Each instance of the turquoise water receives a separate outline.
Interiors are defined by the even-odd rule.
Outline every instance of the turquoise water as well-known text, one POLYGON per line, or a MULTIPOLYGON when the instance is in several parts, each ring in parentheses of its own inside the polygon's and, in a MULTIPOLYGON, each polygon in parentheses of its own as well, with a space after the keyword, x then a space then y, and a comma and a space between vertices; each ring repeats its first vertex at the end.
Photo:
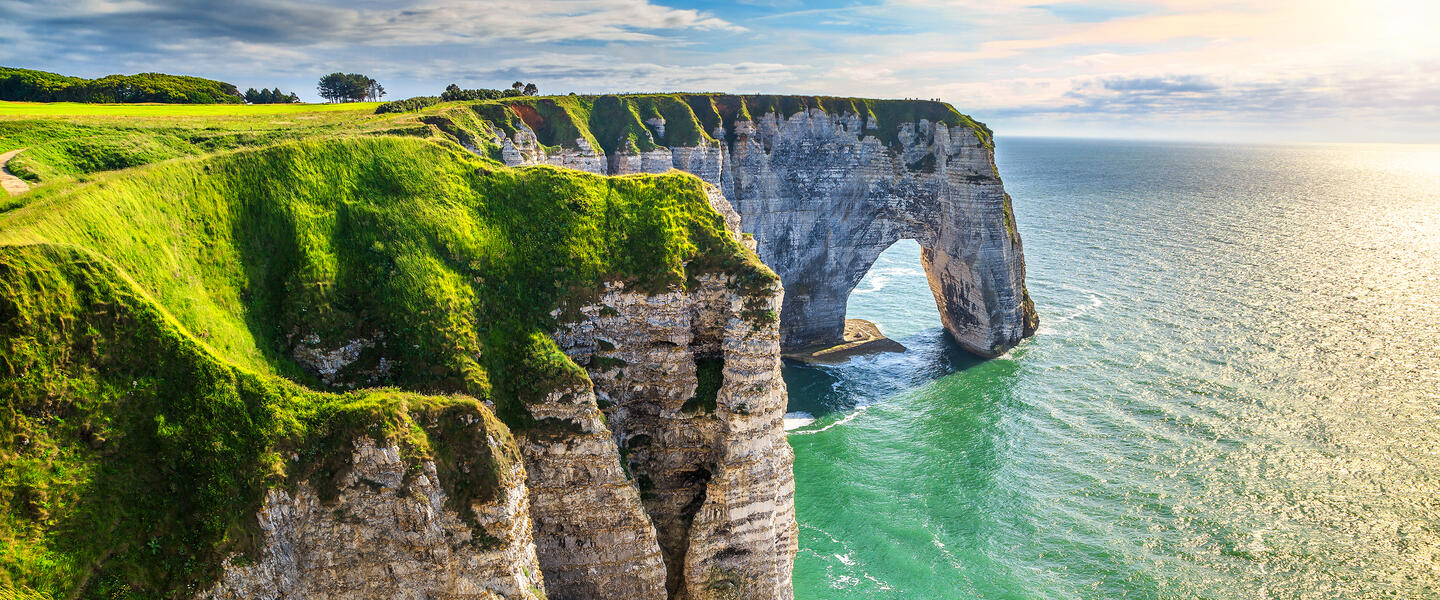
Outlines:
POLYGON ((911 351, 857 359, 836 368, 785 367, 791 410, 815 414, 817 422, 792 431, 801 540, 795 575, 796 598, 1328 598, 1440 598, 1440 146, 1340 146, 1250 147, 1002 138, 997 155, 1024 239, 1030 288, 1043 322, 1038 335, 998 360, 968 359, 943 337, 913 241, 889 249, 850 299, 849 315, 874 321, 911 351))

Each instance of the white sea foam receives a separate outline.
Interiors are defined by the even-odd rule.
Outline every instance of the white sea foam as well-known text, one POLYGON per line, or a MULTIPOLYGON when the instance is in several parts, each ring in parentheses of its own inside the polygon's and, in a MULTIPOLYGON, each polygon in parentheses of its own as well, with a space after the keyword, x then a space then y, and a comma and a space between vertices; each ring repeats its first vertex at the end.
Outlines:
POLYGON ((863 288, 853 289, 852 294, 867 294, 879 291, 885 288, 889 281, 888 277, 876 275, 870 278, 866 282, 870 286, 863 288))
POLYGON ((1087 295, 1088 302, 1075 308, 1068 314, 1042 320, 1041 326, 1037 333, 1043 335, 1053 334, 1058 330, 1058 326, 1077 318, 1091 311, 1104 305, 1103 301, 1098 295, 1082 289, 1087 295))
POLYGON ((813 434, 823 432, 835 427, 846 423, 853 419, 868 408, 868 405, 858 407, 852 412, 841 418, 818 429, 798 431, 791 432, 790 435, 800 435, 813 434))

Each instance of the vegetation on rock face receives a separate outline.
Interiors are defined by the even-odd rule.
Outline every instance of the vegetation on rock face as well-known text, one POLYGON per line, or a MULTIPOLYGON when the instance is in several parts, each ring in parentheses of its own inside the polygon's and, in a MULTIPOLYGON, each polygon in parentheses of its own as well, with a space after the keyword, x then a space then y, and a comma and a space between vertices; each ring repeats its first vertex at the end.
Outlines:
POLYGON ((112 75, 92 80, 27 69, 0 67, 0 100, 11 101, 104 103, 140 103, 144 102, 213 104, 218 103, 239 103, 245 100, 233 84, 201 78, 154 73, 144 73, 133 75, 112 75))
POLYGON ((738 265, 774 279, 728 235, 696 179, 682 175, 608 178, 545 167, 514 170, 476 158, 453 145, 383 136, 297 142, 103 175, 84 185, 42 187, 0 218, 0 391, 12 400, 0 416, 0 584, 80 597, 182 597, 209 586, 224 555, 255 550, 254 512, 268 487, 307 480, 324 489, 357 434, 399 441, 413 460, 435 458, 456 509, 489 497, 510 472, 515 446, 480 401, 489 401, 513 428, 550 427, 529 417, 526 403, 559 386, 583 385, 585 375, 552 341, 553 309, 595 298, 603 280, 624 280, 643 290, 683 286, 701 271, 738 265), (377 342, 339 372, 337 388, 374 383, 412 391, 331 392, 290 357, 300 342, 333 349, 356 338, 377 342))
POLYGON ((724 359, 719 357, 700 357, 695 360, 696 377, 697 381, 695 394, 682 405, 682 411, 689 413, 713 413, 718 405, 718 393, 723 383, 723 377, 724 359))

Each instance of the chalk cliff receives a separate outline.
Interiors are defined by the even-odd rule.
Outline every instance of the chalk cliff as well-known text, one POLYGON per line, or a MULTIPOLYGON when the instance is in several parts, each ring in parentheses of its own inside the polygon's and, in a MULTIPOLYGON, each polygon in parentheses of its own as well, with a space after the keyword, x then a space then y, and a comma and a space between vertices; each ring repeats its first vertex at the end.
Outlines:
MULTIPOLYGON (((556 598, 664 598, 732 598, 791 598, 790 576, 798 543, 793 503, 792 453, 784 437, 785 388, 779 372, 779 332, 772 321, 756 321, 746 315, 778 309, 780 293, 758 296, 745 292, 731 276, 701 276, 697 290, 654 295, 628 291, 623 284, 610 285, 598 302, 581 308, 582 318, 564 325, 556 335, 562 349, 587 370, 594 385, 594 395, 607 418, 622 465, 632 475, 655 534, 652 542, 664 558, 662 588, 633 593, 615 588, 589 590, 576 586, 552 586, 556 598)), ((556 549, 562 560, 574 560, 568 551, 556 549)))
POLYGON ((681 169, 719 187, 740 215, 741 229, 755 237, 761 259, 779 274, 787 291, 781 315, 782 344, 786 350, 837 344, 842 339, 847 298, 883 250, 899 239, 915 239, 923 249, 923 263, 944 327, 964 348, 980 356, 997 356, 1034 332, 1039 322, 1025 288, 1023 251, 1009 201, 995 165, 991 131, 941 102, 800 97, 678 95, 664 96, 606 97, 595 101, 586 122, 573 113, 520 102, 509 104, 511 113, 487 124, 499 158, 510 165, 553 164, 610 175, 681 169), (571 118, 569 132, 581 136, 572 140, 546 119, 571 118))
POLYGON ((301 484, 293 494, 281 489, 270 489, 257 516, 264 543, 258 561, 241 565, 233 558, 227 563, 222 580, 202 597, 215 600, 391 598, 409 599, 452 598, 541 600, 544 586, 533 539, 523 467, 515 465, 501 493, 491 501, 473 504, 474 529, 447 505, 434 461, 421 461, 413 473, 394 443, 380 448, 367 436, 354 441, 352 455, 333 499, 322 500, 312 484, 301 484))

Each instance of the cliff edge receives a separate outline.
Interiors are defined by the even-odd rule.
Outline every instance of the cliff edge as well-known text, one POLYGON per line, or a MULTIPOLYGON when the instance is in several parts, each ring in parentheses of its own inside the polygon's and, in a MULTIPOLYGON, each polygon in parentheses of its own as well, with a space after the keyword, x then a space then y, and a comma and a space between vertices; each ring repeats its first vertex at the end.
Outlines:
POLYGON ((716 94, 652 94, 615 96, 506 99, 441 109, 423 119, 475 150, 512 165, 547 164, 610 175, 681 170, 719 187, 740 216, 739 228, 754 238, 760 258, 779 275, 787 292, 781 314, 782 345, 787 352, 842 343, 847 298, 881 253, 899 239, 915 239, 923 248, 923 262, 944 328, 967 350, 983 357, 996 357, 1036 331, 1039 321, 1025 288, 1023 247, 995 162, 992 132, 944 102, 799 96, 743 96, 716 94))

